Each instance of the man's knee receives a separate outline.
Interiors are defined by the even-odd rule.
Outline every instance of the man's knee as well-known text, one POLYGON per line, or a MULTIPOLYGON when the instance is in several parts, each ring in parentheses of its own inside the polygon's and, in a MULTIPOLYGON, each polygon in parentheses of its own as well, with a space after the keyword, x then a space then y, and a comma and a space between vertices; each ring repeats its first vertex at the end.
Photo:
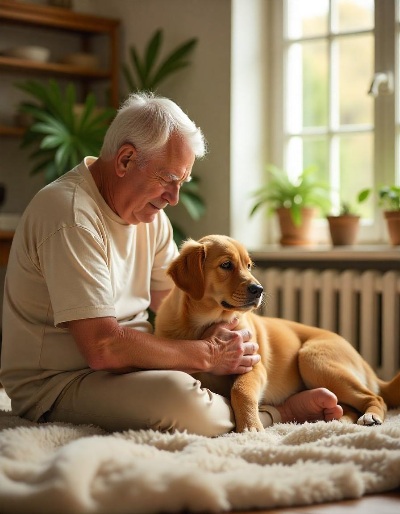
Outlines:
POLYGON ((186 373, 177 371, 166 373, 162 380, 162 395, 159 399, 155 417, 148 427, 155 430, 170 431, 177 430, 211 437, 220 435, 228 432, 234 428, 232 412, 228 400, 206 389, 202 389, 200 381, 186 373))

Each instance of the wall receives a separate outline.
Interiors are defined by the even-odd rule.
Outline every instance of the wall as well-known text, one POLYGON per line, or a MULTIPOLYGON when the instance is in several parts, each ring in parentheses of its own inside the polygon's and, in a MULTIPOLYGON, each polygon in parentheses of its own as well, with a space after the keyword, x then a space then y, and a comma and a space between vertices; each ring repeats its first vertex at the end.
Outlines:
POLYGON ((265 164, 268 160, 270 138, 267 131, 270 94, 269 96, 268 72, 271 56, 271 46, 267 24, 270 14, 271 2, 263 0, 232 0, 232 69, 231 92, 231 166, 230 179, 231 195, 230 234, 251 249, 257 248, 267 241, 269 223, 265 223, 265 214, 260 212, 250 219, 249 215, 254 202, 253 193, 263 182, 265 164))

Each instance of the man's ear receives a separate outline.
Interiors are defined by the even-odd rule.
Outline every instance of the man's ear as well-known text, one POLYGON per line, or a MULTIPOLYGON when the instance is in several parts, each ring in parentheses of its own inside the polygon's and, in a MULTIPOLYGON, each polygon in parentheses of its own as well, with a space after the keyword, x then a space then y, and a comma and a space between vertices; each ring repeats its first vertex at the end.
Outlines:
POLYGON ((180 255, 171 263, 167 273, 173 280, 177 287, 185 292, 193 299, 198 301, 203 298, 205 290, 205 283, 203 266, 206 255, 206 249, 205 245, 199 243, 189 238, 181 247, 180 255))
POLYGON ((131 144, 128 143, 121 146, 118 150, 115 163, 115 168, 116 172, 119 177, 124 177, 128 171, 128 167, 130 163, 134 159, 136 155, 136 151, 135 147, 131 144))

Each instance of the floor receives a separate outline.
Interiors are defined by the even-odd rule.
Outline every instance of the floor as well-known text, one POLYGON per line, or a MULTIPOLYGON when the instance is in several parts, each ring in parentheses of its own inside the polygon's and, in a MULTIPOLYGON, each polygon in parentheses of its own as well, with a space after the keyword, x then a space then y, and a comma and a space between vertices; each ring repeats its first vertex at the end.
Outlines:
POLYGON ((368 495, 356 500, 352 500, 308 506, 283 508, 264 511, 237 511, 233 514, 253 514, 257 512, 257 514, 309 514, 391 514, 400 514, 400 488, 394 491, 373 495, 368 495))

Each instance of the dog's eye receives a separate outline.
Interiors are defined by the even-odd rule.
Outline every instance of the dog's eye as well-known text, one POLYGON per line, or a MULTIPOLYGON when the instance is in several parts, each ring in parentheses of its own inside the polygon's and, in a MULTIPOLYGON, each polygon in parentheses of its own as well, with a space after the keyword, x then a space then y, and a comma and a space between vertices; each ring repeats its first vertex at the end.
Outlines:
POLYGON ((219 266, 223 269, 228 270, 229 270, 233 268, 233 266, 231 262, 232 261, 226 261, 224 262, 219 266))
POLYGON ((251 270, 252 267, 250 263, 247 265, 249 271, 250 270, 251 270))

